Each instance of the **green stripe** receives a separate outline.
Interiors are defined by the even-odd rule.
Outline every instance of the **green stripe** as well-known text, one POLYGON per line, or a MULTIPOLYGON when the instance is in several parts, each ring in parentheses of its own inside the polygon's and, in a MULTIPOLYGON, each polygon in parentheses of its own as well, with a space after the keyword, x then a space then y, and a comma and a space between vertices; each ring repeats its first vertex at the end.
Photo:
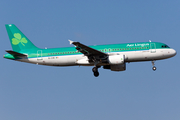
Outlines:
MULTIPOLYGON (((156 42, 143 42, 139 43, 133 43, 117 44, 104 45, 100 45, 88 46, 91 47, 97 50, 101 50, 101 51, 106 53, 113 52, 123 52, 132 51, 147 50, 151 49, 151 45, 149 44, 155 44, 157 50, 158 49, 162 49, 162 46, 164 46, 167 44, 156 42)), ((76 54, 77 49, 76 51, 75 47, 65 47, 63 48, 58 48, 44 49, 40 49, 38 50, 42 50, 42 57, 60 56, 71 55, 76 55, 83 54, 79 52, 77 53, 76 54)), ((30 49, 32 50, 20 51, 20 53, 28 54, 28 58, 36 58, 37 56, 37 49, 30 49)), ((169 49, 169 47, 165 48, 168 49, 169 49)), ((165 49, 164 47, 163 49, 165 49)))

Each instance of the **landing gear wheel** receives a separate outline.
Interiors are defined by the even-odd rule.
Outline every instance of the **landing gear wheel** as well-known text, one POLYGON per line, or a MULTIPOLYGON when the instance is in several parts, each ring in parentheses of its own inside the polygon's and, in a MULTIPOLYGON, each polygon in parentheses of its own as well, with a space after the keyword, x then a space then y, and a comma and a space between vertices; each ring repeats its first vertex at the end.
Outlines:
POLYGON ((99 76, 98 67, 93 67, 92 71, 93 71, 95 77, 98 77, 99 76))
POLYGON ((154 65, 152 69, 153 69, 154 72, 157 68, 155 66, 154 65))
POLYGON ((94 76, 97 77, 99 76, 99 72, 94 72, 94 76))
POLYGON ((153 65, 155 65, 155 61, 153 59, 152 64, 153 68, 152 69, 154 72, 157 68, 153 65))
POLYGON ((93 67, 92 71, 95 72, 99 71, 98 70, 98 68, 97 67, 93 67))

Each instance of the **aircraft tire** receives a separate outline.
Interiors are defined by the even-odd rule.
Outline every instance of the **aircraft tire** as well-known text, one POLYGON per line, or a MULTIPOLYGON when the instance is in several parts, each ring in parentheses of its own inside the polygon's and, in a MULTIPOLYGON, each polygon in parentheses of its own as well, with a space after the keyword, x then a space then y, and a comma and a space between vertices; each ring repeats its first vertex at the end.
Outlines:
POLYGON ((97 77, 99 76, 99 72, 94 72, 94 76, 97 77))
POLYGON ((95 73, 96 72, 98 72, 98 68, 97 67, 93 67, 92 71, 95 73))
POLYGON ((153 69, 154 72, 157 68, 155 66, 154 65, 152 69, 153 69))

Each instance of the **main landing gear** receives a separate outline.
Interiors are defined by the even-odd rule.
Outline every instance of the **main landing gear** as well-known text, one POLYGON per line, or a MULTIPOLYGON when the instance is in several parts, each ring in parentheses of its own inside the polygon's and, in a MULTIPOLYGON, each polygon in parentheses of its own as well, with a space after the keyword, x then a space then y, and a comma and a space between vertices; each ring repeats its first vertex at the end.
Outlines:
POLYGON ((98 68, 100 68, 100 66, 95 66, 95 68, 94 66, 92 70, 93 72, 95 77, 98 77, 99 75, 98 68))
POLYGON ((152 68, 154 72, 157 68, 154 66, 156 64, 154 62, 156 61, 152 61, 153 68, 152 68))

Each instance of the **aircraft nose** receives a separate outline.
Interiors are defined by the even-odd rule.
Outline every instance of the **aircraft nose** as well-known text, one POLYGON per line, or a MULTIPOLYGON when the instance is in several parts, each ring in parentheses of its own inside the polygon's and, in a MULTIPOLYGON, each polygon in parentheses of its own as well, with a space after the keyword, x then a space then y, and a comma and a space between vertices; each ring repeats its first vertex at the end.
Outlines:
POLYGON ((171 52, 174 57, 177 53, 174 49, 173 49, 172 48, 172 52, 171 52))

